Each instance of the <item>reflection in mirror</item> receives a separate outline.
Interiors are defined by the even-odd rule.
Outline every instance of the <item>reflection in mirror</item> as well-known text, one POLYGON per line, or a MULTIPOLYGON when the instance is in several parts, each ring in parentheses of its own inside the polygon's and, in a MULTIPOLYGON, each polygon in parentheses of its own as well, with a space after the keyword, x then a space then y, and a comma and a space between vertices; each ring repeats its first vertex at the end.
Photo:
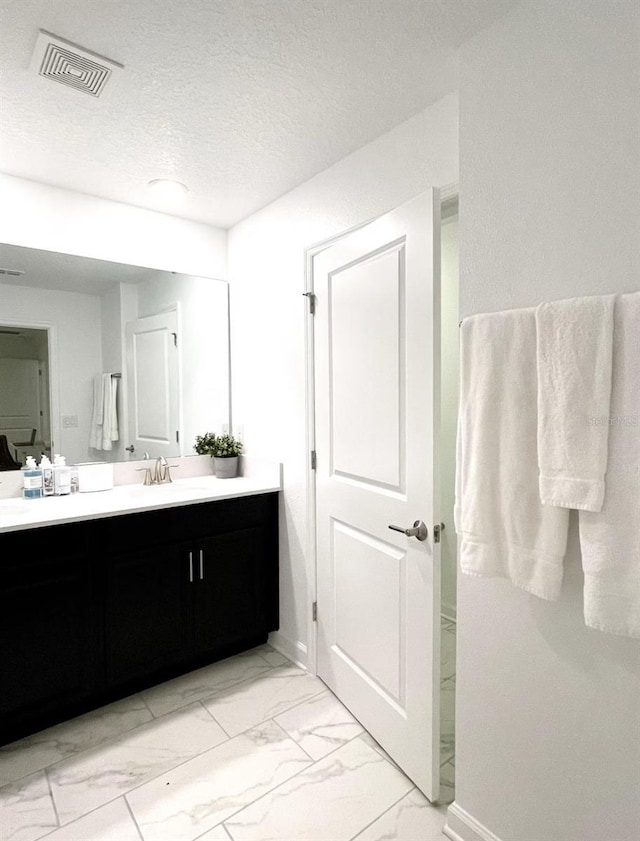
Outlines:
POLYGON ((228 293, 227 282, 10 245, 0 245, 0 436, 6 435, 9 454, 22 464, 27 454, 62 453, 69 463, 100 460, 116 461, 193 454, 195 436, 208 430, 223 431, 229 425, 229 370, 228 293))
POLYGON ((27 456, 45 454, 51 458, 51 438, 49 392, 49 363, 48 330, 28 329, 0 323, 0 470, 15 469, 17 464, 24 464, 27 456))

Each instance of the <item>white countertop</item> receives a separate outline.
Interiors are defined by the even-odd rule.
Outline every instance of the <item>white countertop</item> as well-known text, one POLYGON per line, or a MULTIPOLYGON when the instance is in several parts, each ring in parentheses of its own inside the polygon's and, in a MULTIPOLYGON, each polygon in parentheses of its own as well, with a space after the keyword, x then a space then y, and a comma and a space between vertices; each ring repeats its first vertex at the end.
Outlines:
POLYGON ((282 486, 271 477, 240 477, 232 479, 218 479, 213 475, 174 480, 171 484, 145 486, 141 484, 116 486, 111 490, 89 493, 81 493, 60 497, 49 497, 36 500, 24 500, 20 498, 0 499, 0 533, 139 512, 279 491, 282 486))

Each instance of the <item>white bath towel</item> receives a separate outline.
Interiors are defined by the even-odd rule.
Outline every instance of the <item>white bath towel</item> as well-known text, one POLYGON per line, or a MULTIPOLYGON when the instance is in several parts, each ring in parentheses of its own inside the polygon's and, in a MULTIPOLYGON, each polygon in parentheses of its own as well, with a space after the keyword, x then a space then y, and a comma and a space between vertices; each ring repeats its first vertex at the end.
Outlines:
POLYGON ((600 512, 605 494, 605 475, 607 462, 608 426, 601 421, 610 412, 613 318, 615 295, 577 298, 543 303, 536 309, 538 393, 538 456, 540 497, 543 504, 600 512))
POLYGON ((119 440, 119 435, 117 405, 118 386, 119 380, 114 375, 110 375, 111 401, 111 408, 109 420, 108 435, 112 443, 119 440))
POLYGON ((109 373, 95 375, 93 383, 94 387, 93 412, 90 433, 90 447, 98 450, 109 451, 113 449, 113 441, 117 441, 119 437, 117 415, 117 380, 109 373))
POLYGON ((615 306, 611 406, 605 421, 609 429, 608 464, 606 476, 606 493, 601 513, 581 511, 579 515, 580 541, 585 579, 584 588, 584 609, 586 625, 615 634, 640 638, 640 292, 618 297, 615 306))
POLYGON ((458 429, 455 520, 460 542, 460 565, 462 572, 472 575, 505 577, 519 587, 544 599, 556 599, 560 593, 568 529, 569 510, 542 505, 539 498, 537 460, 537 421, 536 332, 535 309, 474 316, 466 319, 461 326, 461 391, 458 429))
POLYGON ((93 402, 89 446, 96 449, 101 449, 102 443, 102 428, 104 416, 103 410, 104 402, 103 404, 104 391, 103 376, 100 374, 96 374, 93 379, 93 402))

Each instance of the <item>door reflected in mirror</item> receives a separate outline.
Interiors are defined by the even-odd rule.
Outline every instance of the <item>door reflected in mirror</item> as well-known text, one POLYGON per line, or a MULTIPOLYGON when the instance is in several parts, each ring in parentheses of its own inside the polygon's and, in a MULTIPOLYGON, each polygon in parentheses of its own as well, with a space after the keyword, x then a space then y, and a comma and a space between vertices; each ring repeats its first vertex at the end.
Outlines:
POLYGON ((69 463, 97 460, 117 461, 193 454, 194 438, 205 429, 223 431, 229 424, 229 343, 228 284, 224 281, 3 244, 0 252, 0 302, 0 434, 7 437, 8 452, 21 464, 28 454, 62 453, 69 463))
POLYGON ((49 338, 47 329, 28 329, 9 324, 0 324, 0 470, 16 469, 17 464, 23 465, 27 456, 51 455, 51 435, 49 389, 49 338))

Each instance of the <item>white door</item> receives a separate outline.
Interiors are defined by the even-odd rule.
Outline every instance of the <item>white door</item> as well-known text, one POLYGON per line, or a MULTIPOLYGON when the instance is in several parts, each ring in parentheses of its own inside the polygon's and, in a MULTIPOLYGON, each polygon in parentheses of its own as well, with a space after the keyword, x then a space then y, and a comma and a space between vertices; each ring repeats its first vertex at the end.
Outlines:
POLYGON ((314 358, 316 390, 317 631, 318 674, 430 800, 439 797, 439 726, 440 556, 434 525, 439 522, 435 447, 439 404, 439 195, 430 191, 351 234, 313 258, 313 278, 316 307, 314 326, 314 358), (389 525, 411 528, 416 520, 425 522, 429 537, 422 541, 390 529, 389 525))
POLYGON ((5 433, 9 442, 23 444, 30 441, 35 428, 35 440, 41 441, 41 404, 40 363, 36 359, 2 358, 0 362, 0 434, 5 433))
POLYGON ((180 408, 179 403, 178 334, 178 319, 176 311, 172 311, 128 322, 126 326, 126 337, 129 446, 134 446, 133 457, 141 459, 146 450, 152 459, 162 455, 169 457, 179 453, 180 408))

